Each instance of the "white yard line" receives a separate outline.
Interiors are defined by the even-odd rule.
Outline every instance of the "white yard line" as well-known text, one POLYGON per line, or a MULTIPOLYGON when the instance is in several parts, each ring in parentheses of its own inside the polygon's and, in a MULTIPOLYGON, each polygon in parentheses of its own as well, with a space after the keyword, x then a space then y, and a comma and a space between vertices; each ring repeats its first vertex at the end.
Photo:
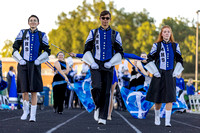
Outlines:
MULTIPOLYGON (((191 127, 195 128, 200 129, 200 127, 199 126, 195 126, 190 124, 179 121, 172 119, 170 120, 173 121, 177 123, 185 125, 191 127)), ((151 113, 149 113, 149 115, 154 115, 151 113)))
MULTIPOLYGON (((5 121, 14 119, 22 117, 20 116, 16 116, 14 117, 8 118, 1 120, 0 121, 5 121)), ((36 114, 40 114, 45 113, 51 111, 49 110, 47 111, 46 111, 38 113, 36 114)))
POLYGON ((76 118, 80 115, 86 112, 87 111, 82 111, 82 112, 78 114, 64 122, 60 124, 53 128, 52 128, 45 133, 51 133, 59 128, 72 120, 76 118))
POLYGON ((138 133, 143 133, 141 131, 132 124, 122 115, 117 111, 114 112, 117 113, 128 125, 138 133))
POLYGON ((185 125, 195 128, 200 129, 200 127, 198 126, 196 126, 189 124, 179 121, 172 119, 170 120, 184 125, 185 125))

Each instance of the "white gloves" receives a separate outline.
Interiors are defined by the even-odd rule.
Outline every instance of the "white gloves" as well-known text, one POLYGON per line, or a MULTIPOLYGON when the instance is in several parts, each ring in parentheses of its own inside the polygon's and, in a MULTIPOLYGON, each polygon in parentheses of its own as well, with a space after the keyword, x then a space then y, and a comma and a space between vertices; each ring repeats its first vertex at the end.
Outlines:
POLYGON ((45 62, 49 60, 48 53, 47 52, 43 52, 34 62, 35 65, 40 65, 40 64, 45 62))
POLYGON ((104 62, 104 67, 108 69, 112 67, 113 66, 120 64, 121 64, 122 57, 120 53, 116 53, 111 59, 111 60, 105 63, 104 62))
MULTIPOLYGON (((122 61, 122 57, 120 53, 116 53, 111 59, 109 62, 111 63, 111 66, 114 66, 122 63, 121 59, 122 61)), ((105 65, 104 64, 104 66, 105 66, 105 65)))
POLYGON ((19 53, 18 51, 15 51, 12 56, 18 63, 22 60, 23 60, 23 59, 19 53))
POLYGON ((20 65, 26 65, 26 61, 23 59, 22 58, 19 62, 20 65))
POLYGON ((161 76, 154 62, 152 62, 154 61, 150 62, 144 66, 148 71, 156 77, 158 78, 161 77, 161 76))
POLYGON ((34 62, 35 65, 40 65, 40 62, 37 58, 34 62))
POLYGON ((95 62, 94 61, 91 65, 91 68, 94 69, 99 69, 99 67, 97 63, 95 62))
POLYGON ((112 65, 111 62, 106 62, 105 64, 104 62, 104 67, 108 69, 111 68, 112 65))
POLYGON ((161 77, 160 73, 158 71, 154 73, 154 76, 158 78, 161 77))
POLYGON ((173 70, 173 75, 171 76, 176 77, 181 74, 181 73, 184 69, 181 63, 179 62, 178 62, 175 67, 174 72, 173 70))
POLYGON ((87 51, 83 56, 82 60, 87 63, 87 64, 93 66, 91 65, 95 62, 91 52, 89 51, 87 51))

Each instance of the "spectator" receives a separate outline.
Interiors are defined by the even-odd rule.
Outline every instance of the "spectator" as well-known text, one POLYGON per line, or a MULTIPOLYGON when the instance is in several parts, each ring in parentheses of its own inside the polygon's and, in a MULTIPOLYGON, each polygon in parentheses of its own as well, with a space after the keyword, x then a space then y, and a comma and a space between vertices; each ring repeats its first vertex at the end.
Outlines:
POLYGON ((187 85, 186 83, 187 95, 194 95, 195 93, 195 88, 193 84, 193 79, 191 78, 189 78, 187 85))
POLYGON ((11 85, 11 81, 14 74, 15 75, 16 74, 15 70, 13 66, 10 66, 9 68, 9 72, 7 74, 7 78, 8 88, 7 86, 8 96, 9 94, 11 85))

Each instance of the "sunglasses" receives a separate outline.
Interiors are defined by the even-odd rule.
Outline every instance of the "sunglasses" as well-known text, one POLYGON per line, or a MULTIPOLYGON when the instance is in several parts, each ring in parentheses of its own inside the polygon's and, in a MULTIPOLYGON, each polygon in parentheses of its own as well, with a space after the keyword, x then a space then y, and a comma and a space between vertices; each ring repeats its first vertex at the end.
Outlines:
POLYGON ((104 19, 108 20, 111 18, 109 17, 101 17, 102 20, 106 20, 104 19))
POLYGON ((37 20, 38 19, 35 19, 31 20, 33 19, 29 20, 29 22, 33 23, 34 21, 36 24, 37 20))

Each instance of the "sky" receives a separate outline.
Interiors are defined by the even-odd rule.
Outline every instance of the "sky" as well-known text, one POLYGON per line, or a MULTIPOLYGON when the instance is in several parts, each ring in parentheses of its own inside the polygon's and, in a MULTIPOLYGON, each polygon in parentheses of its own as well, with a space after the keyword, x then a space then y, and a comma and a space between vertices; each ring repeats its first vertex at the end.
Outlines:
MULTIPOLYGON (((40 20, 40 24, 38 27, 38 29, 48 34, 52 29, 56 29, 57 27, 56 23, 58 15, 62 12, 67 13, 74 10, 80 5, 82 5, 83 0, 68 0, 4 0, 0 2, 0 18, 1 16, 0 25, 0 51, 4 45, 4 41, 8 39, 14 42, 15 39, 20 30, 29 28, 28 24, 28 20, 27 20, 30 15, 34 14, 38 16, 40 20)), ((180 16, 189 19, 191 22, 194 18, 195 23, 197 20, 197 15, 196 11, 200 9, 200 0, 114 0, 114 4, 117 9, 124 8, 126 12, 141 12, 145 8, 149 12, 149 16, 154 18, 156 21, 156 26, 159 26, 163 19, 169 17, 175 18, 180 16)), ((88 3, 93 3, 93 0, 87 0, 88 3)), ((104 0, 105 3, 107 3, 111 0, 104 0)))

